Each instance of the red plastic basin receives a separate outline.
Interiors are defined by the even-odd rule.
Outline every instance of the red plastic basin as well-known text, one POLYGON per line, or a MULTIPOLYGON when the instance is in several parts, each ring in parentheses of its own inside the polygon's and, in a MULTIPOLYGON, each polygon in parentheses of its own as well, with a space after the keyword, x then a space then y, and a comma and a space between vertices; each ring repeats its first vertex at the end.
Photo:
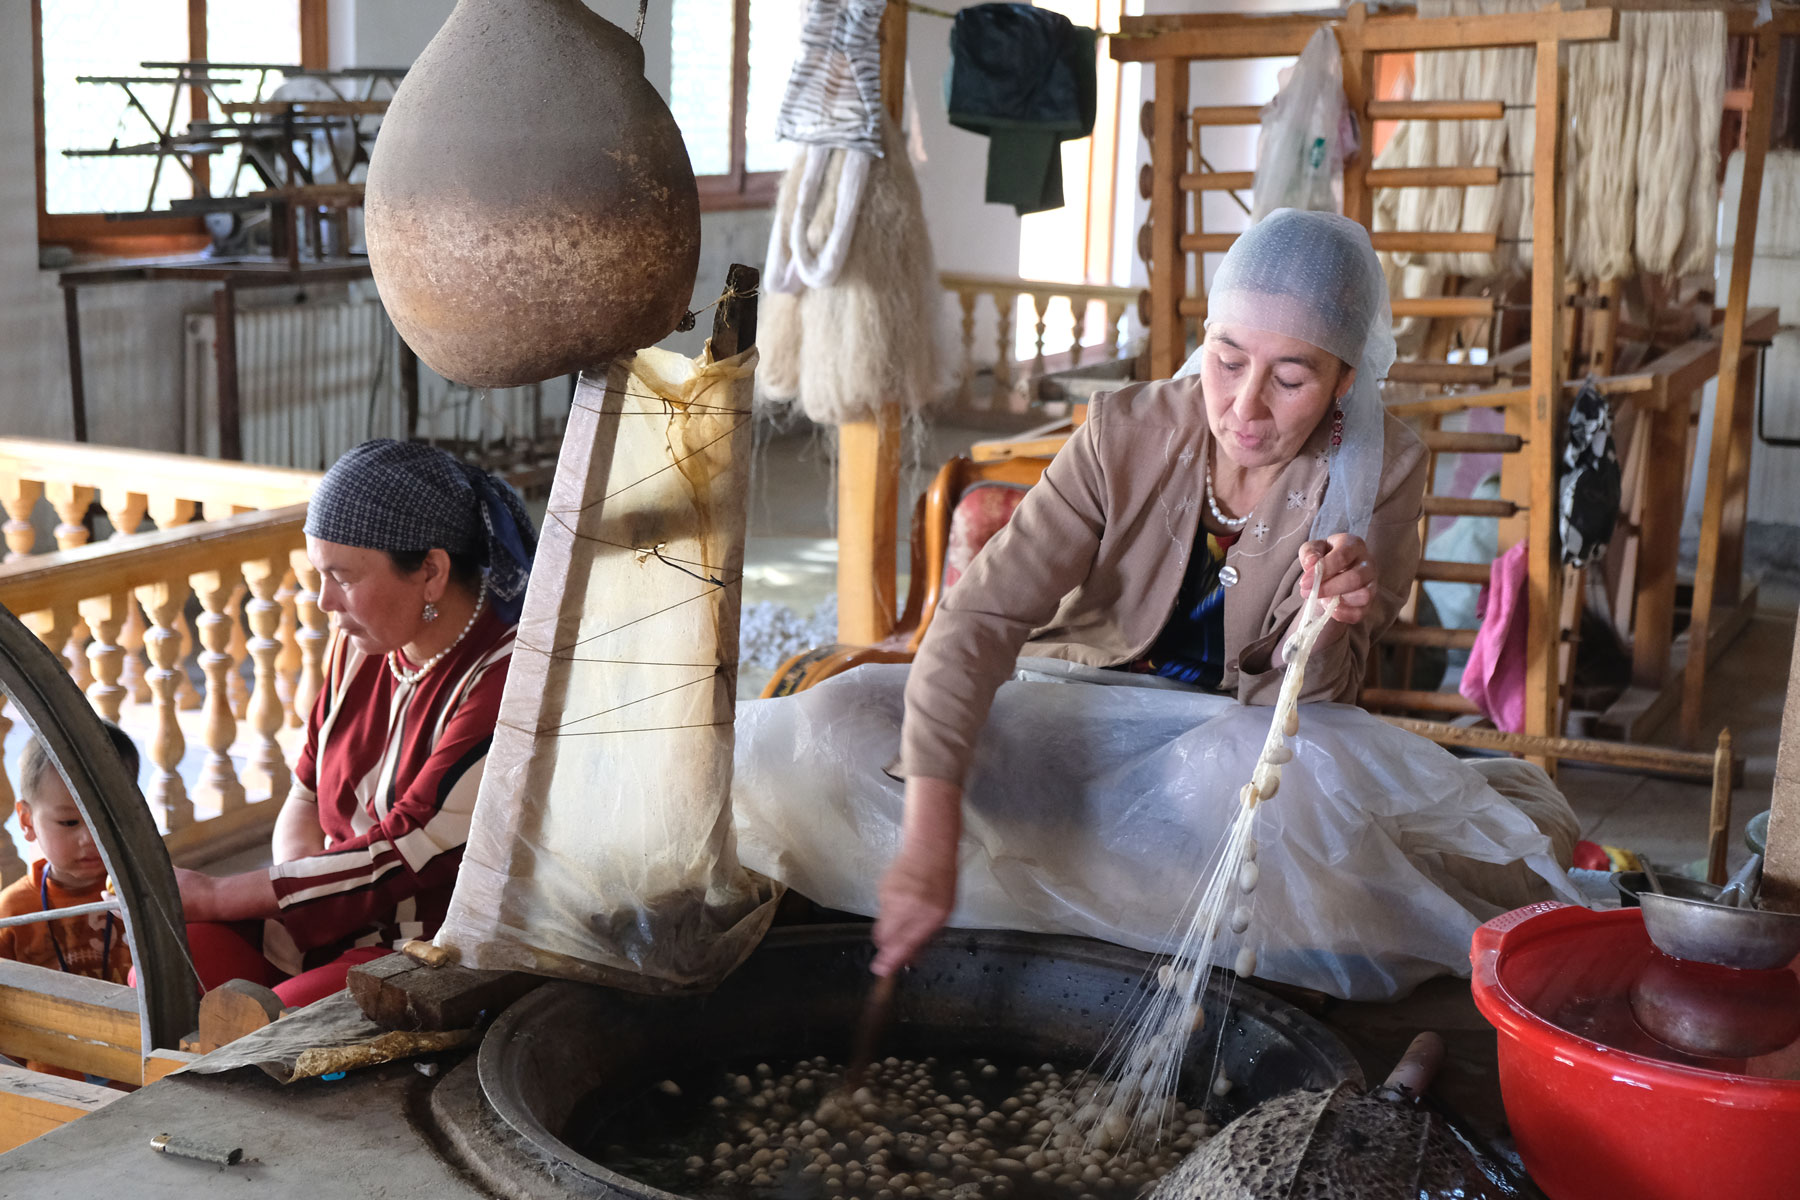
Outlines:
POLYGON ((1790 1200, 1800 1196, 1800 1047, 1791 1046, 1755 1059, 1712 1059, 1683 1054, 1649 1037, 1631 1016, 1630 990, 1659 955, 1648 939, 1639 909, 1598 912, 1562 904, 1540 904, 1506 914, 1478 928, 1472 944, 1473 994, 1481 1013, 1497 1028, 1501 1091, 1509 1123, 1526 1168, 1551 1200, 1790 1200))

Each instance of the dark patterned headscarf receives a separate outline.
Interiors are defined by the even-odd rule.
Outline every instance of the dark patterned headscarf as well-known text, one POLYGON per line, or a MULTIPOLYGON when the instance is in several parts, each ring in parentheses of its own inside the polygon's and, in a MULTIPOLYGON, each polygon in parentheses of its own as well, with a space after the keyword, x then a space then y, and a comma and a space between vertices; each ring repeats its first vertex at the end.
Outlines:
POLYGON ((330 468, 310 501, 304 531, 308 535, 339 544, 396 553, 443 549, 448 553, 471 555, 484 566, 495 610, 509 625, 517 622, 536 546, 535 528, 517 492, 500 479, 441 450, 419 443, 377 439, 350 449, 330 468))

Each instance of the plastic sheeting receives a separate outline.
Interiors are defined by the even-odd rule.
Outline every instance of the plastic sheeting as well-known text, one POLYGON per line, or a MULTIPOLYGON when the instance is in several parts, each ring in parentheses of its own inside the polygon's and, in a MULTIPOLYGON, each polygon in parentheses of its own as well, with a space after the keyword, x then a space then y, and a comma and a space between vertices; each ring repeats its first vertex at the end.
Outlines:
POLYGON ((1341 212, 1342 168, 1346 149, 1354 150, 1354 143, 1346 147, 1342 133, 1356 130, 1349 118, 1342 82, 1342 58, 1336 34, 1330 25, 1323 25, 1312 35, 1295 65, 1285 72, 1277 96, 1263 109, 1253 186, 1252 222, 1259 221, 1280 208, 1341 212))
MULTIPOLYGON (((1468 974, 1470 938, 1478 924, 1506 910, 1553 897, 1579 902, 1563 870, 1576 835, 1574 816, 1540 770, 1510 759, 1489 764, 1504 796, 1477 769, 1437 746, 1347 705, 1307 705, 1278 796, 1262 806, 1255 831, 1261 875, 1246 943, 1256 950, 1259 976, 1355 999, 1390 999, 1439 974, 1468 974)), ((1023 659, 1021 677, 1000 687, 966 790, 958 901, 950 925, 1087 935, 1153 952, 1166 952, 1188 919, 1197 881, 1229 826, 1267 730, 1269 710, 1239 706, 1232 698, 1165 687, 1116 686, 1142 677, 1083 669, 1055 660, 1023 659)), ((740 705, 734 805, 742 861, 826 906, 873 915, 877 883, 898 849, 904 785, 885 771, 898 755, 906 666, 865 666, 793 697, 740 705)))
POLYGON ((584 375, 577 390, 451 910, 436 940, 477 968, 520 969, 647 991, 706 986, 725 976, 756 946, 771 920, 778 889, 739 866, 731 830, 732 725, 751 428, 753 351, 715 363, 644 350, 627 371, 616 363, 602 384, 584 375))

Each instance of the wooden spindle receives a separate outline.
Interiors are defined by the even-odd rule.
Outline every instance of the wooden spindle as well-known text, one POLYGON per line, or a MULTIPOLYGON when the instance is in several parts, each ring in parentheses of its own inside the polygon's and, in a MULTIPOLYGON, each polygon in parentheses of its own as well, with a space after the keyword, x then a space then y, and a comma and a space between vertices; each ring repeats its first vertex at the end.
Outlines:
POLYGON ((315 699, 323 688, 323 665, 329 640, 328 615, 319 606, 320 575, 302 550, 295 550, 289 555, 299 589, 296 595, 296 604, 300 625, 297 637, 302 657, 302 667, 296 684, 294 705, 303 723, 311 713, 315 699))
POLYGON ((177 684, 182 672, 182 638, 178 626, 184 624, 183 611, 189 591, 186 581, 174 580, 138 587, 136 595, 151 625, 145 636, 145 647, 151 666, 147 676, 155 712, 155 724, 147 755, 156 769, 145 798, 160 816, 166 833, 194 824, 194 809, 178 770, 187 745, 177 716, 177 684))
POLYGON ((294 695, 302 663, 302 655, 297 637, 298 621, 296 598, 298 591, 294 572, 284 564, 285 573, 281 585, 275 592, 275 601, 282 609, 276 637, 280 645, 276 660, 276 687, 283 707, 285 724, 289 727, 298 727, 303 724, 303 715, 295 708, 294 695))
POLYGON ((251 688, 243 668, 249 660, 249 641, 243 618, 244 605, 249 596, 249 589, 240 583, 234 591, 226 609, 229 620, 230 640, 228 651, 231 661, 228 677, 228 693, 234 718, 239 721, 246 719, 251 693, 251 688))
POLYGON ((1009 387, 1013 381, 1013 333, 1018 294, 1013 292, 998 292, 994 294, 997 309, 998 343, 998 355, 994 370, 996 391, 1009 387))
POLYGON ((1071 337, 1070 358, 1071 366, 1080 366, 1084 352, 1083 341, 1084 330, 1089 304, 1071 296, 1068 301, 1071 315, 1071 337))
POLYGON ((979 294, 969 288, 958 288, 957 295, 962 315, 961 323, 963 347, 963 357, 958 398, 966 404, 971 397, 973 376, 975 371, 974 358, 975 312, 979 294))
MULTIPOLYGON (((123 665, 119 682, 133 703, 141 704, 148 703, 152 697, 145 679, 144 634, 148 627, 134 597, 126 595, 127 610, 119 638, 123 653, 123 665)), ((127 536, 136 533, 148 511, 148 498, 145 494, 114 487, 101 489, 100 501, 116 536, 127 536)))
MULTIPOLYGON (((94 487, 58 481, 46 484, 45 494, 58 518, 53 533, 59 550, 70 550, 86 544, 92 539, 84 521, 95 497, 94 487)), ((60 652, 69 664, 72 677, 85 692, 94 682, 85 647, 93 634, 84 617, 78 612, 76 621, 70 632, 70 639, 60 652)))
POLYGON ((85 599, 79 602, 79 611, 94 635, 86 650, 93 681, 87 688, 87 694, 95 710, 105 719, 116 723, 120 722, 122 704, 128 693, 120 683, 127 655, 121 641, 123 627, 128 613, 134 609, 127 595, 119 594, 85 599))
MULTIPOLYGON (((164 495, 150 496, 147 513, 160 529, 167 529, 192 522, 198 516, 199 508, 197 501, 164 495)), ((185 671, 181 671, 176 681, 176 702, 181 709, 192 710, 200 708, 204 700, 185 671)), ((183 662, 195 655, 194 634, 183 612, 178 614, 172 627, 179 637, 180 657, 183 662)))
POLYGON ((66 648, 72 631, 80 618, 73 605, 65 605, 24 615, 22 619, 49 649, 60 657, 66 648))
POLYGON ((246 793, 228 753, 237 736, 237 719, 232 708, 228 678, 234 667, 230 650, 234 622, 227 611, 239 582, 236 573, 215 570, 193 574, 188 580, 204 611, 198 619, 199 640, 204 648, 197 658, 206 678, 204 740, 208 750, 199 788, 215 797, 221 814, 244 806, 246 793))
POLYGON ((1034 379, 1042 376, 1045 370, 1044 349, 1047 326, 1046 319, 1050 298, 1034 292, 1027 294, 1031 305, 1034 323, 1034 354, 1031 374, 1034 379))
POLYGON ((287 564, 271 558, 244 562, 241 567, 250 595, 244 607, 252 636, 248 639, 248 652, 253 661, 255 682, 248 708, 248 723, 256 735, 248 767, 265 781, 269 797, 279 803, 286 797, 290 772, 276 737, 287 715, 278 693, 278 659, 283 647, 278 637, 283 613, 275 594, 288 573, 287 564))
POLYGON ((10 562, 31 554, 35 547, 35 530, 31 519, 37 503, 43 494, 42 482, 9 477, 0 480, 0 505, 4 506, 8 519, 0 528, 8 550, 4 560, 10 562))
POLYGON ((1105 302, 1106 320, 1102 343, 1105 355, 1108 360, 1117 358, 1119 349, 1119 325, 1126 312, 1126 305, 1119 301, 1109 300, 1105 302))

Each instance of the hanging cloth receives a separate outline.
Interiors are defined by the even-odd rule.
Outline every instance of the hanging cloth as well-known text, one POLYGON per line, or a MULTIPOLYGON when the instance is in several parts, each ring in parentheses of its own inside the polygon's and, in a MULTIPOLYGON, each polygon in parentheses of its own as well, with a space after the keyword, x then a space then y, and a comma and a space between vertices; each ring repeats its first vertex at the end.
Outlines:
POLYGON ((1064 203, 1060 143, 1089 136, 1095 120, 1097 31, 1075 25, 1060 14, 1021 3, 989 3, 960 9, 955 18, 950 39, 951 65, 943 83, 950 124, 990 137, 985 201, 1012 205, 1020 215, 1062 207, 1064 203))
POLYGON ((1578 392, 1567 419, 1567 436, 1562 456, 1564 472, 1559 486, 1561 550, 1562 562, 1571 566, 1583 566, 1595 560, 1604 550, 1617 523, 1621 496, 1621 471, 1612 430, 1611 407, 1590 379, 1578 392))
POLYGON ((1526 673, 1528 602, 1526 591, 1528 575, 1527 542, 1522 539, 1492 563, 1489 583, 1481 590, 1479 629, 1459 685, 1459 692, 1473 703, 1502 731, 1519 732, 1523 729, 1526 673))

